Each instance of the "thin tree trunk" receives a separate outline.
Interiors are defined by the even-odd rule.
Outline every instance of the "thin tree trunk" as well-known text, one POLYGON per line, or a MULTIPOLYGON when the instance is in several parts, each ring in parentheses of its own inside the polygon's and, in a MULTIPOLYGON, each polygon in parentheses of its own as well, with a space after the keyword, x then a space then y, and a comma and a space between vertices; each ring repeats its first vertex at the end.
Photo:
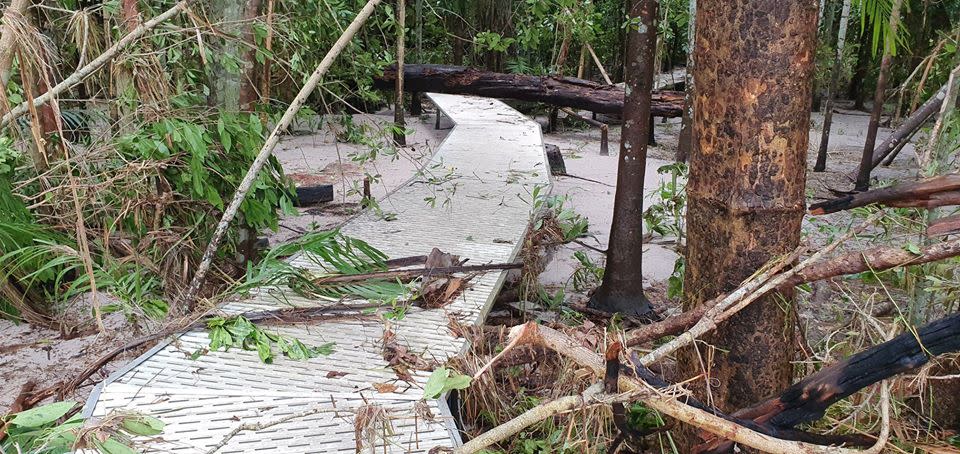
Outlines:
MULTIPOLYGON (((265 57, 261 72, 261 80, 260 101, 263 106, 269 106, 270 102, 272 59, 270 56, 272 53, 272 44, 274 32, 273 24, 274 18, 274 14, 275 0, 267 0, 266 27, 267 27, 264 45, 268 55, 265 57)), ((261 115, 261 122, 266 124, 266 109, 261 115)))
POLYGON ((612 81, 599 59, 591 45, 588 42, 586 45, 590 55, 596 66, 599 70, 605 81, 608 85, 613 85, 612 81))
POLYGON ((639 18, 639 24, 629 27, 627 41, 625 83, 628 88, 623 110, 624 121, 619 158, 617 183, 605 271, 602 283, 589 302, 590 307, 612 313, 617 312, 632 315, 648 315, 653 309, 643 290, 642 256, 644 180, 651 106, 650 99, 653 83, 653 63, 656 41, 657 0, 630 0, 630 18, 639 18))
MULTIPOLYGON (((804 191, 813 71, 817 29, 817 3, 804 0, 698 0, 694 75, 697 86, 693 117, 695 134, 690 162, 687 221, 688 229, 684 310, 690 310, 734 288, 772 258, 790 252, 798 245, 805 202, 804 191)), ((696 383, 698 394, 706 394, 703 383, 717 383, 708 390, 715 405, 727 411, 748 405, 787 387, 792 378, 793 321, 787 309, 793 294, 786 292, 767 296, 732 317, 705 341, 717 348, 712 354, 702 345, 681 351, 681 377, 700 375, 702 363, 710 376, 696 383)), ((695 434, 684 432, 683 445, 695 442, 695 434)))
MULTIPOLYGON (((885 158, 889 157, 885 165, 889 165, 900 150, 929 118, 933 116, 941 107, 946 93, 946 85, 944 85, 905 120, 878 146, 874 150, 872 160, 872 168, 878 166, 885 158)), ((848 175, 851 180, 857 178, 858 169, 848 175)))
POLYGON ((859 40, 856 63, 854 71, 852 75, 847 95, 848 98, 854 100, 853 110, 864 110, 865 92, 863 89, 865 80, 868 74, 869 67, 872 60, 869 50, 870 46, 869 37, 871 35, 862 32, 859 36, 859 40))
POLYGON ((581 48, 578 65, 577 78, 583 79, 584 75, 585 68, 586 62, 586 52, 587 54, 585 43, 581 48))
POLYGON ((259 16, 262 4, 262 0, 245 0, 244 11, 243 39, 246 45, 246 49, 243 53, 242 74, 240 83, 239 100, 238 106, 240 111, 249 112, 253 111, 257 102, 260 97, 257 91, 257 66, 256 57, 257 53, 254 35, 254 23, 259 16))
POLYGON ((279 140, 280 134, 287 129, 301 107, 320 82, 322 78, 332 65, 333 61, 347 45, 374 11, 381 0, 369 0, 353 21, 331 48, 289 106, 267 139, 250 168, 239 185, 216 228, 188 288, 176 306, 170 309, 174 311, 182 311, 185 305, 192 308, 208 273, 214 257, 229 227, 258 174, 271 155, 279 140))
POLYGON ((695 36, 696 0, 689 0, 689 17, 687 34, 688 38, 688 50, 685 79, 685 90, 684 105, 681 123, 681 130, 679 134, 676 158, 676 162, 685 162, 689 157, 693 139, 692 116, 693 118, 693 99, 695 95, 695 83, 693 75, 695 63, 694 58, 695 36))
MULTIPOLYGON (((920 167, 921 171, 929 171, 930 165, 938 160, 939 140, 943 125, 947 118, 949 118, 956 106, 956 102, 958 93, 958 83, 960 83, 960 65, 952 70, 949 76, 946 93, 940 109, 938 117, 930 134, 927 146, 924 153, 921 157, 920 167)), ((931 174, 926 176, 932 176, 938 174, 940 169, 936 169, 931 174)))
POLYGON ((404 110, 403 72, 405 53, 405 0, 397 0, 397 9, 396 13, 397 23, 397 42, 396 46, 397 56, 397 74, 395 86, 395 95, 394 118, 395 127, 394 132, 394 142, 399 146, 406 146, 406 142, 404 110))
MULTIPOLYGON (((855 184, 855 190, 862 191, 869 189, 874 149, 885 97, 885 89, 892 57, 893 35, 885 38, 883 56, 881 62, 874 99, 874 103, 868 127, 867 134, 858 170, 858 174, 855 184)), ((900 19, 900 9, 904 0, 894 0, 889 23, 889 29, 895 32, 898 28, 900 19)))
POLYGON ((842 68, 842 59, 845 47, 847 27, 848 26, 851 0, 843 0, 843 3, 839 27, 837 43, 837 51, 831 73, 831 78, 827 93, 821 140, 818 155, 817 161, 813 170, 820 173, 826 169, 826 161, 832 122, 834 98, 836 97, 840 75, 842 68))
POLYGON ((214 57, 209 62, 208 85, 209 91, 207 102, 210 107, 219 108, 229 112, 237 112, 240 107, 241 75, 227 69, 225 63, 230 56, 240 56, 240 47, 236 40, 229 37, 242 35, 243 31, 239 26, 244 18, 244 0, 211 0, 211 9, 213 26, 221 32, 220 36, 209 40, 218 49, 214 57))

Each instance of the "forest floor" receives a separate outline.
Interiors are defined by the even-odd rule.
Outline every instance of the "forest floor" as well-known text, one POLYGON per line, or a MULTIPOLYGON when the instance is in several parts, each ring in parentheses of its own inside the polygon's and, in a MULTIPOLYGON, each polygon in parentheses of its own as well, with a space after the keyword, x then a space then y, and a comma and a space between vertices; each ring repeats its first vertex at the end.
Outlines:
MULTIPOLYGON (((283 219, 279 232, 269 235, 271 244, 296 237, 312 228, 332 228, 347 220, 360 209, 362 181, 365 176, 372 178, 371 191, 384 211, 390 210, 389 193, 413 177, 443 139, 451 125, 446 121, 440 130, 434 129, 432 115, 408 119, 408 146, 393 155, 381 152, 374 157, 365 144, 338 141, 336 136, 357 131, 376 134, 381 125, 393 120, 389 111, 371 115, 354 115, 353 123, 285 137, 275 153, 289 176, 301 183, 327 183, 335 185, 335 201, 300 210, 300 215, 283 219)), ((159 328, 134 324, 119 313, 107 318, 108 335, 82 335, 64 340, 59 332, 0 321, 0 386, 0 414, 4 413, 25 385, 32 381, 38 390, 72 377, 101 354, 120 343, 159 328)), ((620 136, 618 125, 610 128, 610 156, 599 156, 599 130, 568 126, 556 132, 544 134, 544 143, 559 145, 565 159, 568 176, 554 177, 553 194, 567 197, 569 206, 589 219, 589 236, 582 241, 599 249, 606 247, 612 212, 620 136)), ((845 174, 855 168, 861 149, 868 119, 866 113, 844 110, 835 115, 828 171, 823 173, 808 172, 808 200, 814 201, 831 196, 829 189, 849 189, 851 185, 845 174)), ((649 237, 645 248, 643 274, 650 288, 650 297, 666 313, 677 311, 666 297, 666 281, 673 271, 677 255, 671 238, 649 237)), ((548 252, 549 259, 539 281, 551 293, 564 288, 567 302, 580 303, 587 297, 570 287, 571 275, 581 266, 573 256, 578 250, 602 265, 602 255, 588 247, 571 243, 548 252)), ((657 168, 671 163, 677 146, 679 118, 656 124, 657 146, 650 147, 647 168, 646 192, 654 192, 670 175, 657 174, 657 168)), ((908 145, 890 168, 882 168, 875 173, 882 179, 909 179, 915 176, 912 145, 908 145)), ((112 361, 93 378, 99 381, 148 348, 149 344, 112 361)), ((820 135, 820 114, 812 114, 809 168, 813 163, 820 135)), ((807 221, 805 231, 814 243, 826 242, 829 230, 807 221)), ((82 401, 91 390, 93 383, 88 383, 68 398, 82 401)), ((848 221, 847 215, 825 217, 821 222, 841 224, 848 221)), ((535 313, 535 317, 551 317, 549 309, 535 313)), ((822 302, 830 298, 814 293, 810 298, 822 302)), ((882 138, 891 132, 885 128, 878 135, 882 138)), ((826 314, 818 313, 806 317, 823 318, 826 314)))

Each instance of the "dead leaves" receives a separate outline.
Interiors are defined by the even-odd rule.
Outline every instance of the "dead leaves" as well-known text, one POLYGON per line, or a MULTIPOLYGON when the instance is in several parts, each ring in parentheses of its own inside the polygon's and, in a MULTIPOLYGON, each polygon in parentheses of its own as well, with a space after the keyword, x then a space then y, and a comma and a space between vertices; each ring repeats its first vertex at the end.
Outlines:
MULTIPOLYGON (((437 276, 425 276, 420 288, 420 298, 424 307, 432 309, 442 307, 451 302, 468 287, 467 283, 474 275, 466 277, 460 277, 436 275, 437 276)), ((425 265, 425 269, 450 268, 458 266, 463 263, 458 256, 443 252, 435 247, 428 256, 425 265)))
POLYGON ((428 360, 410 351, 405 345, 401 345, 397 340, 394 332, 388 329, 384 333, 382 340, 383 346, 383 357, 394 371, 399 379, 409 382, 414 381, 410 370, 419 370, 430 371, 439 365, 435 360, 428 360))

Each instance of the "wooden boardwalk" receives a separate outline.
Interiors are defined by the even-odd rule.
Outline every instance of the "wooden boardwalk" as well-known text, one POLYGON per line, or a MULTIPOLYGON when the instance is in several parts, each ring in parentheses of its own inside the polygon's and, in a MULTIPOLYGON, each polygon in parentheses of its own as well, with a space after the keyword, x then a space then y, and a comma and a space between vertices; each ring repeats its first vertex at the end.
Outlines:
MULTIPOLYGON (((199 453, 281 452, 286 453, 357 452, 362 444, 362 452, 424 453, 437 446, 456 447, 461 441, 445 399, 421 402, 428 372, 415 372, 412 384, 399 380, 384 358, 382 337, 388 327, 411 352, 441 362, 466 350, 466 341, 450 331, 451 319, 467 324, 481 324, 505 277, 505 272, 490 272, 474 279, 470 288, 448 306, 438 309, 411 308, 401 321, 350 320, 277 328, 281 333, 315 346, 335 341, 335 353, 305 361, 293 361, 279 356, 272 365, 262 364, 254 351, 211 352, 192 361, 187 355, 210 344, 206 332, 191 332, 155 347, 99 385, 87 403, 84 413, 99 417, 115 409, 134 409, 156 417, 167 423, 160 440, 149 443, 156 452, 199 453), (354 418, 358 409, 373 405, 385 408, 391 429, 385 438, 381 428, 372 443, 355 437, 354 418), (399 385, 395 392, 380 393, 372 385, 382 383, 399 385), (238 430, 242 425, 273 424, 261 430, 238 430)), ((431 93, 430 97, 441 112, 456 124, 437 151, 424 173, 379 202, 384 210, 397 215, 390 222, 368 212, 343 225, 343 233, 363 239, 393 257, 427 254, 434 247, 469 259, 471 264, 513 261, 517 257, 531 212, 530 195, 536 185, 550 185, 539 125, 497 100, 431 93)), ((251 298, 224 306, 223 311, 230 314, 292 306, 314 306, 329 303, 264 289, 251 298)), ((291 261, 306 268, 316 267, 306 256, 291 261)))

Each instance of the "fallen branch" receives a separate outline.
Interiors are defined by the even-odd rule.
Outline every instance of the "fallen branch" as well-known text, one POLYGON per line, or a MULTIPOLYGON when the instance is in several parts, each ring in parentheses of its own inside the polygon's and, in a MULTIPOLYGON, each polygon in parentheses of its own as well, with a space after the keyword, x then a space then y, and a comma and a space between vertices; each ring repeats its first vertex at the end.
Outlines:
POLYGON ((8 126, 12 120, 29 111, 31 105, 38 107, 45 104, 67 90, 78 84, 107 63, 119 53, 137 40, 147 32, 186 9, 193 0, 182 0, 156 17, 138 26, 97 57, 79 69, 46 92, 35 98, 26 100, 0 118, 0 127, 8 126))
POLYGON ((180 304, 170 309, 181 309, 185 306, 192 308, 212 263, 214 257, 231 223, 262 168, 279 142, 280 134, 287 129, 302 106, 317 86, 335 59, 348 44, 373 12, 381 0, 369 0, 325 56, 289 106, 268 137, 251 166, 237 188, 233 198, 227 207, 213 234, 187 290, 180 299, 180 304))
POLYGON ((773 264, 769 270, 761 273, 715 304, 709 302, 703 305, 711 306, 692 328, 644 356, 641 360, 641 364, 648 365, 658 361, 679 349, 690 344, 703 335, 717 328, 718 324, 726 320, 753 302, 784 285, 787 281, 812 264, 816 263, 843 243, 870 226, 885 213, 881 211, 872 215, 859 225, 851 229, 833 242, 790 269, 781 272, 781 269, 792 263, 799 257, 802 247, 773 264))
MULTIPOLYGON (((870 385, 922 366, 935 356, 960 350, 960 313, 925 325, 915 331, 906 332, 892 339, 854 355, 805 378, 790 387, 778 396, 748 408, 735 412, 732 416, 770 424, 781 427, 790 427, 815 421, 823 417, 829 407, 835 403, 870 385)), ((728 451, 729 443, 715 441, 704 446, 704 452, 719 453, 728 451)))
POLYGON ((523 263, 496 263, 481 265, 470 265, 416 269, 383 271, 357 274, 327 276, 316 278, 313 283, 320 285, 324 284, 345 283, 372 280, 396 280, 405 281, 424 276, 441 276, 459 273, 467 273, 484 271, 518 269, 523 267, 523 263))
MULTIPOLYGON (((880 246, 861 251, 850 252, 811 264, 784 281, 779 288, 783 289, 806 283, 869 271, 883 271, 903 266, 918 265, 960 256, 960 239, 921 247, 918 254, 901 247, 880 246)), ((643 326, 631 332, 626 344, 628 347, 640 345, 670 335, 675 335, 691 328, 716 304, 716 299, 710 302, 662 321, 643 326)), ((949 226, 945 226, 944 230, 950 230, 951 222, 949 226)), ((942 218, 943 222, 951 218, 942 218)))
MULTIPOLYGON (((618 381, 619 389, 634 393, 634 397, 656 410, 681 422, 695 426, 720 437, 732 440, 743 445, 771 453, 780 454, 809 453, 863 454, 863 451, 834 447, 830 447, 776 438, 726 420, 719 416, 683 403, 677 400, 674 395, 656 391, 648 384, 637 378, 621 374, 618 381)), ((599 355, 583 346, 575 340, 553 329, 530 322, 513 328, 510 333, 511 343, 535 343, 551 349, 579 365, 592 371, 595 376, 603 377, 606 372, 606 363, 599 355)), ((878 442, 881 446, 885 443, 889 432, 888 417, 888 407, 884 406, 884 429, 878 442)), ((543 415, 536 407, 526 413, 533 415, 543 415)), ((457 454, 468 454, 476 451, 457 450, 457 454)), ((527 425, 535 423, 531 417, 524 420, 527 425)), ((491 430, 502 433, 499 427, 491 430)), ((484 446, 473 447, 480 450, 484 446)))
POLYGON ((960 174, 949 174, 914 182, 906 182, 890 187, 862 192, 813 204, 809 208, 810 214, 815 215, 827 214, 873 204, 880 204, 893 207, 914 207, 931 208, 952 205, 960 205, 960 174))
POLYGON ((813 264, 787 280, 783 285, 790 286, 797 285, 808 282, 813 282, 838 276, 860 273, 866 271, 881 271, 902 266, 922 264, 960 256, 960 239, 920 247, 918 254, 901 247, 880 246, 865 250, 846 253, 828 260, 813 264))
POLYGON ((472 454, 480 451, 487 447, 510 438, 531 425, 561 413, 585 406, 596 402, 595 398, 601 389, 597 384, 586 389, 583 394, 579 395, 561 397, 539 405, 496 427, 474 438, 455 450, 453 454, 472 454))
MULTIPOLYGON (((745 419, 734 416, 727 415, 714 407, 705 404, 691 396, 684 396, 684 403, 693 407, 715 415, 733 423, 743 426, 763 434, 786 440, 799 441, 821 445, 869 446, 874 443, 875 438, 861 435, 822 435, 789 428, 779 427, 760 421, 745 419)), ((648 384, 658 389, 666 390, 674 386, 653 373, 650 369, 640 363, 640 358, 634 350, 630 355, 630 363, 633 373, 639 378, 648 384)))

